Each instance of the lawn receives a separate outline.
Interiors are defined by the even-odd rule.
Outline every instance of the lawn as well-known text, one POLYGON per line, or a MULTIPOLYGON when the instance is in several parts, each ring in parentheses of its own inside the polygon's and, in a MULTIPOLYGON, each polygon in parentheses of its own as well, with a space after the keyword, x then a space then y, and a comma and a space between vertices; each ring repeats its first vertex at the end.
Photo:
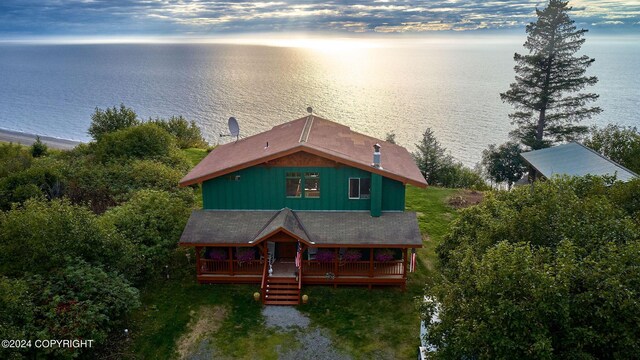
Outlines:
MULTIPOLYGON (((385 288, 369 290, 363 287, 339 287, 305 286, 302 293, 309 295, 309 303, 297 308, 311 319, 311 324, 325 329, 329 332, 335 346, 356 358, 415 358, 419 341, 419 315, 414 304, 434 273, 435 249, 445 233, 449 223, 456 215, 456 211, 446 205, 446 199, 455 194, 457 190, 430 187, 426 189, 407 187, 407 210, 417 212, 421 231, 425 237, 424 248, 418 250, 418 264, 416 273, 409 275, 407 291, 403 292, 397 288, 385 288)), ((225 356, 235 358, 276 358, 276 347, 295 346, 295 341, 284 334, 265 329, 260 304, 253 301, 252 293, 259 290, 259 285, 198 285, 195 279, 195 266, 188 263, 183 249, 176 252, 171 278, 154 281, 142 290, 142 308, 131 317, 131 343, 126 352, 132 358, 177 358, 177 344, 181 336, 187 332, 202 307, 223 308, 225 316, 208 336, 210 342, 225 356)))

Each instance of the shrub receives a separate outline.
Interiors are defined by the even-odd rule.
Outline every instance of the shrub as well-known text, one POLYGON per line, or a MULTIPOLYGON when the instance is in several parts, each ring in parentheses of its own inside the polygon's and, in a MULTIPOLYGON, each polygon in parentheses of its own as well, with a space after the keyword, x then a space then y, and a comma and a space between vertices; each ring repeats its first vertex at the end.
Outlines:
POLYGON ((120 161, 128 159, 153 159, 165 161, 171 157, 176 151, 175 140, 168 132, 156 125, 148 123, 106 134, 99 139, 95 146, 95 154, 98 160, 104 163, 112 161, 120 161))
POLYGON ((28 273, 47 274, 51 271, 81 260, 93 265, 123 271, 133 263, 132 250, 117 234, 113 234, 114 230, 104 226, 98 221, 98 217, 86 208, 72 205, 66 200, 43 201, 31 199, 25 202, 23 206, 0 214, 0 274, 19 276, 28 273))
POLYGON ((114 226, 116 232, 130 243, 135 248, 135 255, 139 260, 137 264, 137 271, 131 270, 130 274, 143 277, 160 268, 168 258, 171 250, 175 249, 191 212, 192 203, 185 201, 175 194, 154 190, 142 190, 135 193, 129 201, 124 204, 107 211, 100 220, 106 224, 114 226))
POLYGON ((30 167, 33 159, 29 151, 19 145, 15 145, 11 143, 7 144, 0 143, 0 178, 5 177, 11 174, 22 171, 30 167))
MULTIPOLYGON (((105 271, 102 267, 96 267, 80 261, 66 267, 43 276, 37 276, 31 281, 37 304, 36 308, 38 336, 49 339, 91 339, 95 341, 94 348, 105 343, 109 334, 116 329, 120 330, 124 317, 140 305, 138 290, 133 287, 118 273, 105 271)), ((42 350, 50 357, 64 358, 94 351, 96 349, 75 349, 71 354, 67 348, 53 348, 42 350)))
POLYGON ((331 250, 325 250, 321 249, 317 251, 316 256, 316 260, 320 262, 331 262, 335 260, 335 252, 331 250))

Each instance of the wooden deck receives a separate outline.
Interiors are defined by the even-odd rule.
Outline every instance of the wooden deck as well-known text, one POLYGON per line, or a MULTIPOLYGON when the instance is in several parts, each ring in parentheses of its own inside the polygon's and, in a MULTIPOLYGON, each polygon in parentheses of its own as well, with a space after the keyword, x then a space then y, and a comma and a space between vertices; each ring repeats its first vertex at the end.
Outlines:
MULTIPOLYGON (((371 261, 342 262, 338 261, 330 262, 322 262, 311 260, 303 260, 302 269, 301 285, 309 284, 324 285, 359 285, 370 286, 376 285, 406 286, 405 260, 399 260, 383 262, 371 261)), ((197 278, 200 283, 250 283, 261 284, 265 263, 261 260, 256 260, 240 263, 236 260, 216 260, 200 259, 199 270, 197 278)), ((284 262, 276 261, 273 265, 273 272, 272 277, 284 277, 295 278, 296 268, 294 262, 284 262)))

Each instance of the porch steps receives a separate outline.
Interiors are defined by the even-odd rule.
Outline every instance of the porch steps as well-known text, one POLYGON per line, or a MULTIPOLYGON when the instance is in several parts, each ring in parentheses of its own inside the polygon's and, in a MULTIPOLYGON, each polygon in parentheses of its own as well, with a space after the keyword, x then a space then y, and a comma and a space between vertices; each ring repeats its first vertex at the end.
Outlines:
POLYGON ((265 305, 300 305, 300 291, 298 288, 298 282, 295 281, 295 278, 289 277, 268 277, 267 279, 264 302, 265 305))

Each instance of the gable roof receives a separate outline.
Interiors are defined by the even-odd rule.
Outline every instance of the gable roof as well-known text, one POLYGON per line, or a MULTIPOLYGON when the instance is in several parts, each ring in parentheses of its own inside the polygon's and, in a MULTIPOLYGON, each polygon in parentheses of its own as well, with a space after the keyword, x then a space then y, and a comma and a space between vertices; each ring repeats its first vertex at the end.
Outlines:
POLYGON ((349 127, 311 115, 274 127, 268 131, 217 147, 188 173, 180 182, 181 187, 204 181, 301 151, 305 152, 368 171, 399 181, 425 188, 427 184, 409 152, 403 147, 352 131, 349 127), (382 144, 381 154, 381 168, 371 167, 373 147, 376 143, 382 144))
POLYGON ((573 142, 553 147, 522 153, 521 156, 540 173, 547 178, 557 175, 582 176, 589 175, 602 176, 606 175, 611 176, 616 175, 616 179, 627 182, 638 175, 587 147, 581 144, 573 142))
POLYGON ((179 242, 182 246, 252 246, 269 236, 283 230, 292 234, 301 241, 316 247, 359 247, 373 246, 396 247, 422 247, 422 239, 415 212, 383 212, 381 217, 372 217, 368 211, 294 211, 287 208, 277 211, 235 210, 193 210, 179 242))
POLYGON ((272 235, 280 231, 284 231, 290 234, 299 240, 309 245, 312 243, 304 227, 294 212, 290 208, 285 208, 275 213, 271 220, 265 224, 264 228, 253 238, 252 243, 258 243, 272 235))

